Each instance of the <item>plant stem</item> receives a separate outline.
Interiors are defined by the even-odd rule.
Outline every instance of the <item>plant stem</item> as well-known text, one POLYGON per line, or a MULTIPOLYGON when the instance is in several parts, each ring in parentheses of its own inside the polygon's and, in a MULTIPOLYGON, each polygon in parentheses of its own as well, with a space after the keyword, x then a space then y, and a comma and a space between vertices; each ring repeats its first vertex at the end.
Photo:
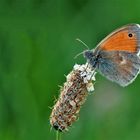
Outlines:
POLYGON ((56 140, 61 140, 61 135, 59 131, 56 131, 56 140))

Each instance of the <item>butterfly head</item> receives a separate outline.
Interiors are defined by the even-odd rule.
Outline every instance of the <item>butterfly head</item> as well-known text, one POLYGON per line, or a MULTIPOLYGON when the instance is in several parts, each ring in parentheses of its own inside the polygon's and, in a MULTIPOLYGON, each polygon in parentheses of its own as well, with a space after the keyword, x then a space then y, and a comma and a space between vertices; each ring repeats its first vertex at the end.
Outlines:
POLYGON ((86 58, 88 63, 94 68, 97 66, 98 60, 98 55, 96 54, 94 50, 87 50, 83 52, 84 57, 86 58))
POLYGON ((94 56, 93 51, 91 50, 85 50, 83 53, 84 57, 88 60, 92 59, 94 56))

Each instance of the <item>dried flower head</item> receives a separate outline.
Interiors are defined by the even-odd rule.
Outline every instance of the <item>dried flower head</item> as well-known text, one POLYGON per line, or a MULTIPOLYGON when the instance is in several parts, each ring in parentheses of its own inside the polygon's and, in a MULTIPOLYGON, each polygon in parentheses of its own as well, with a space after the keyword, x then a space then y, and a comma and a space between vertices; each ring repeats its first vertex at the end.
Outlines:
POLYGON ((53 108, 50 118, 50 122, 51 126, 60 131, 68 130, 68 127, 72 125, 72 123, 76 121, 78 119, 79 113, 81 107, 85 101, 88 94, 88 93, 92 93, 94 91, 94 87, 92 81, 95 81, 95 71, 92 70, 87 64, 83 65, 78 65, 76 64, 73 69, 66 77, 66 81, 60 91, 60 95, 57 102, 56 103, 53 108))

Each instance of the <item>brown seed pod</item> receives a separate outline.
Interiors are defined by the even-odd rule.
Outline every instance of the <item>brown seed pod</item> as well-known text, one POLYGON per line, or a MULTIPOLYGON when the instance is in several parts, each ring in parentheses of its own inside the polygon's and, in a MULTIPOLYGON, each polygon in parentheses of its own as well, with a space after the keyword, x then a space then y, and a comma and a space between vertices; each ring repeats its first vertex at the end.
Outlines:
POLYGON ((89 93, 94 91, 94 89, 92 81, 93 79, 95 82, 95 71, 94 71, 86 64, 84 65, 75 65, 73 69, 67 77, 67 81, 64 84, 60 91, 60 95, 57 102, 56 103, 53 108, 50 118, 50 122, 51 126, 60 131, 68 130, 68 127, 72 125, 72 123, 76 121, 78 119, 79 113, 81 107, 85 101, 88 94, 89 93))

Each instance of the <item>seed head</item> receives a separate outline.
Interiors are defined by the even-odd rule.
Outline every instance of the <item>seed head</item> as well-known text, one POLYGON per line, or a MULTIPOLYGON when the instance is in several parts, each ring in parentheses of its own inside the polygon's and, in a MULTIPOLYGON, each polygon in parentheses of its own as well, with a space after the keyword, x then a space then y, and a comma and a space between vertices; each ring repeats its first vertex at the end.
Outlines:
POLYGON ((77 120, 79 116, 79 112, 81 107, 85 101, 88 94, 88 93, 92 93, 94 91, 94 87, 92 81, 95 81, 95 71, 90 68, 87 64, 83 65, 78 65, 76 64, 73 69, 66 77, 66 82, 65 82, 63 87, 60 90, 60 95, 56 103, 53 108, 50 118, 50 122, 51 126, 58 130, 62 132, 63 131, 68 130, 68 127, 72 125, 72 123, 76 121, 77 120))

